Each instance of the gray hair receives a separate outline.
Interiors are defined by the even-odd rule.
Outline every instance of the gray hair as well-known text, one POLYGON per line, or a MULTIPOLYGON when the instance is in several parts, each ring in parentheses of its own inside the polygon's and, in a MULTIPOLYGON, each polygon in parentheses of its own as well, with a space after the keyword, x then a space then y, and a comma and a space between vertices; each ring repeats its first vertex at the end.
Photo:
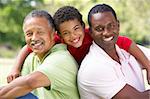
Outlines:
POLYGON ((54 21, 52 17, 47 11, 41 10, 34 10, 30 12, 25 18, 23 24, 25 23, 27 19, 35 17, 43 17, 47 19, 50 25, 51 26, 53 26, 51 27, 55 29, 54 21))

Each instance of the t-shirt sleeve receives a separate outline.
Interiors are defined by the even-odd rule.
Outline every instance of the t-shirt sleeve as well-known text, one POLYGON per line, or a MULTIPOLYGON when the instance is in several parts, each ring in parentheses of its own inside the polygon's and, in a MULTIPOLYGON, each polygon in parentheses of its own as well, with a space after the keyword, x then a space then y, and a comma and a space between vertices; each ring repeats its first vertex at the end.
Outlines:
POLYGON ((127 37, 123 36, 119 36, 116 44, 121 48, 127 51, 127 53, 132 43, 132 40, 127 37))

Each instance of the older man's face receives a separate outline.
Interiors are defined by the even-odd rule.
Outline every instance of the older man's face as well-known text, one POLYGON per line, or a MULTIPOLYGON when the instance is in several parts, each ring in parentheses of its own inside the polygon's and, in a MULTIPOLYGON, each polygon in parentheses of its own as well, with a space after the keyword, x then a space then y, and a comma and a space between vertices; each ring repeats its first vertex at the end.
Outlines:
POLYGON ((30 46, 34 53, 35 52, 39 57, 43 57, 48 50, 53 46, 54 42, 54 32, 55 32, 53 28, 52 28, 48 22, 48 20, 43 17, 35 17, 27 19, 25 23, 24 24, 23 28, 25 35, 26 43, 30 46))

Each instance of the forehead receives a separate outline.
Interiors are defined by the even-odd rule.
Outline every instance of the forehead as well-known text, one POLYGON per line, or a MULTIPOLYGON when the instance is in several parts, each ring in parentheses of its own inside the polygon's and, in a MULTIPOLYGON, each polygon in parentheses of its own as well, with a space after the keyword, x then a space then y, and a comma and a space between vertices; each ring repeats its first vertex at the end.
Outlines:
POLYGON ((52 29, 52 28, 49 23, 47 19, 43 17, 32 17, 30 18, 29 18, 24 22, 23 29, 24 30, 34 27, 36 27, 47 28, 52 29))
POLYGON ((111 12, 101 12, 103 13, 100 12, 98 13, 96 13, 91 16, 91 23, 92 25, 99 24, 109 24, 107 23, 112 22, 116 21, 115 18, 111 12))
POLYGON ((63 30, 72 28, 76 26, 77 25, 81 25, 80 21, 76 19, 71 20, 67 21, 66 21, 62 23, 59 25, 60 31, 63 30))

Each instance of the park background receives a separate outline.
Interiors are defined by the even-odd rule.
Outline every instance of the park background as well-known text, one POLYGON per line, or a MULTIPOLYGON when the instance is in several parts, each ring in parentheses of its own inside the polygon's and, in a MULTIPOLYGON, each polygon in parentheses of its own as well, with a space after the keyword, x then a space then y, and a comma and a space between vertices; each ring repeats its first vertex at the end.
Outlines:
MULTIPOLYGON (((101 3, 105 3, 111 5, 115 10, 119 19, 121 28, 120 31, 120 35, 122 35, 127 36, 133 40, 138 44, 142 45, 148 48, 150 48, 150 0, 0 0, 0 86, 6 84, 6 77, 10 71, 10 70, 14 63, 14 61, 21 47, 25 45, 24 36, 24 34, 22 30, 22 25, 24 17, 32 10, 37 9, 42 9, 47 11, 52 15, 54 14, 57 9, 61 7, 66 5, 70 5, 75 7, 82 13, 84 22, 86 23, 86 26, 88 26, 87 21, 87 15, 89 10, 95 5, 101 3)), ((148 88, 149 87, 146 83, 146 87, 148 88)))

